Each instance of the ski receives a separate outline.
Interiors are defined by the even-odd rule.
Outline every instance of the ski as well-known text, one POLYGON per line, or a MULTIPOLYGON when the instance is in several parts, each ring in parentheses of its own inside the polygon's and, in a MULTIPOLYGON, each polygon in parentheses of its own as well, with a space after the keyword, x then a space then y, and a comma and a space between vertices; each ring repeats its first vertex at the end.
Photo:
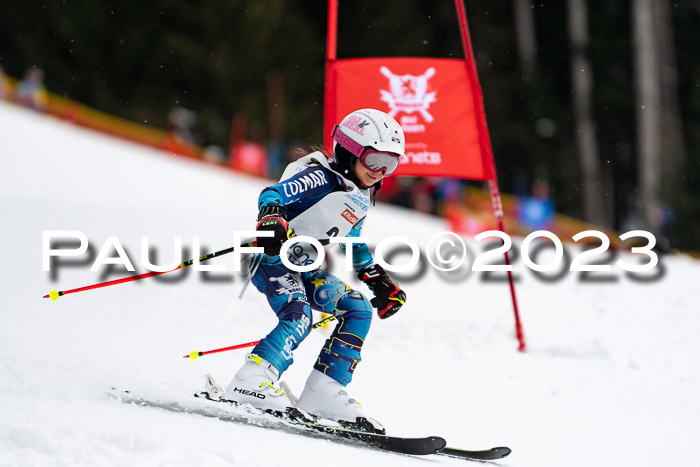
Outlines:
POLYGON ((216 418, 222 421, 255 425, 260 427, 276 429, 295 434, 325 439, 345 444, 364 446, 390 452, 414 455, 436 454, 446 446, 445 439, 435 436, 413 438, 397 437, 355 430, 335 425, 307 421, 291 416, 258 411, 249 407, 242 407, 208 398, 201 393, 195 394, 204 404, 193 404, 175 401, 161 401, 144 396, 140 396, 128 391, 113 390, 110 395, 124 403, 176 412, 216 418))
POLYGON ((436 454, 457 458, 472 460, 495 460, 503 458, 507 456, 511 453, 511 449, 507 447, 496 447, 486 450, 467 450, 445 447, 436 454))
POLYGON ((321 420, 311 420, 295 409, 291 409, 285 414, 280 413, 264 412, 246 405, 240 406, 211 396, 206 391, 194 394, 196 399, 184 401, 165 401, 113 388, 110 395, 122 403, 214 418, 227 422, 247 424, 269 429, 274 429, 293 434, 324 439, 343 444, 372 448, 384 451, 410 455, 438 455, 469 460, 496 460, 511 454, 509 448, 500 447, 481 451, 465 450, 447 447, 444 437, 432 436, 409 438, 357 430, 321 420))

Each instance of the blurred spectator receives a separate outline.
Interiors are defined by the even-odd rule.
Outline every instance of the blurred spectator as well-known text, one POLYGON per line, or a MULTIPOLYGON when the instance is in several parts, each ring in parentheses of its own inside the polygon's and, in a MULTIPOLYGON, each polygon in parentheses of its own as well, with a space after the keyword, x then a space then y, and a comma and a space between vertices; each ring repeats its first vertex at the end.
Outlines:
POLYGON ((276 179, 281 176, 286 166, 286 149, 283 143, 278 140, 270 140, 267 142, 268 164, 268 176, 276 179))
POLYGON ((197 116, 195 112, 182 107, 176 106, 170 110, 168 115, 169 131, 162 144, 162 148, 169 152, 192 157, 199 157, 200 153, 200 149, 196 142, 192 129, 197 120, 197 116))
POLYGON ((197 116, 195 112, 191 110, 178 106, 171 109, 168 115, 168 119, 170 131, 175 134, 182 142, 195 143, 195 137, 193 133, 193 128, 197 121, 197 116))
POLYGON ((399 188, 399 184, 398 180, 402 177, 392 176, 394 177, 388 177, 382 181, 381 187, 376 193, 376 199, 384 202, 396 204, 393 201, 397 196, 399 188))
POLYGON ((26 71, 22 80, 17 85, 14 94, 14 101, 25 106, 42 112, 47 110, 48 106, 48 93, 43 83, 43 71, 39 68, 31 68, 26 71))
POLYGON ((223 148, 219 146, 215 145, 208 145, 203 149, 202 154, 203 159, 209 162, 217 164, 224 165, 227 159, 227 155, 223 148))
POLYGON ((671 247, 672 229, 675 218, 674 210, 670 206, 660 203, 654 203, 652 207, 655 223, 658 227, 658 233, 655 234, 657 242, 654 248, 658 253, 667 254, 671 252, 671 247))
POLYGON ((546 182, 539 180, 533 184, 532 192, 532 196, 523 196, 520 200, 518 213, 519 221, 528 232, 539 230, 545 230, 551 228, 555 215, 554 204, 549 194, 549 189, 546 182))
POLYGON ((462 179, 446 177, 439 179, 439 182, 436 193, 436 199, 442 202, 455 202, 460 199, 462 191, 462 179))
POLYGON ((261 177, 268 177, 268 155, 266 146, 261 143, 253 141, 242 141, 234 144, 232 150, 230 165, 234 170, 261 177))
POLYGON ((4 69, 0 65, 0 100, 9 100, 11 96, 11 86, 7 77, 4 72, 4 69))
POLYGON ((247 113, 243 112, 236 113, 232 127, 231 155, 229 163, 230 167, 237 171, 261 177, 266 177, 270 176, 268 147, 265 140, 265 130, 263 125, 258 122, 253 122, 250 127, 250 140, 246 139, 246 130, 248 126, 248 120, 247 113))
POLYGON ((451 231, 459 234, 476 235, 482 232, 496 228, 493 218, 493 214, 489 210, 474 211, 468 209, 466 205, 461 205, 457 202, 447 202, 444 207, 444 218, 448 221, 451 231))
POLYGON ((436 179, 437 184, 436 185, 434 195, 434 204, 433 213, 439 216, 444 216, 448 205, 450 205, 458 202, 461 196, 462 190, 462 180, 455 178, 445 177, 436 179))
POLYGON ((386 188, 385 194, 388 194, 392 197, 388 199, 389 203, 408 208, 413 208, 413 195, 412 186, 414 179, 413 177, 392 177, 388 177, 384 182, 385 183, 392 179, 393 186, 387 182, 387 186, 383 185, 381 193, 386 188))
POLYGON ((438 183, 438 179, 433 177, 419 177, 414 180, 412 191, 413 199, 412 205, 413 209, 421 213, 430 214, 434 213, 434 198, 438 183))

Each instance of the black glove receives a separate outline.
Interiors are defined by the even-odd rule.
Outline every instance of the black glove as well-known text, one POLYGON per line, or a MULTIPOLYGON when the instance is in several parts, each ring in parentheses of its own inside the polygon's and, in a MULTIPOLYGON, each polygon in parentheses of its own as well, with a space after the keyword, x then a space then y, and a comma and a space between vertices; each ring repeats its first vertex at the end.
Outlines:
POLYGON ((256 246, 264 248, 264 253, 268 256, 279 256, 282 244, 289 239, 296 235, 293 229, 289 228, 289 224, 286 218, 286 208, 282 206, 272 205, 267 206, 263 206, 260 211, 258 217, 258 222, 256 226, 256 231, 270 231, 274 232, 274 236, 270 237, 257 237, 256 246))
POLYGON ((368 286, 375 296, 371 301, 372 306, 377 307, 379 319, 384 319, 398 312, 406 300, 406 295, 404 291, 400 289, 398 285, 389 278, 385 270, 379 265, 374 265, 361 270, 358 274, 358 278, 368 285, 368 286))

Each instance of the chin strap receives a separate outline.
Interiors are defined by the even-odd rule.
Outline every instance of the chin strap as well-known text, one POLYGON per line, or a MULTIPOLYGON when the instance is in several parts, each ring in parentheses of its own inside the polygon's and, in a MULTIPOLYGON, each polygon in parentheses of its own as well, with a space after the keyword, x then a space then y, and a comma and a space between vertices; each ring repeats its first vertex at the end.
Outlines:
POLYGON ((372 195, 372 205, 375 206, 376 204, 376 193, 381 189, 383 182, 383 180, 380 180, 380 181, 376 183, 373 185, 374 189, 372 195))

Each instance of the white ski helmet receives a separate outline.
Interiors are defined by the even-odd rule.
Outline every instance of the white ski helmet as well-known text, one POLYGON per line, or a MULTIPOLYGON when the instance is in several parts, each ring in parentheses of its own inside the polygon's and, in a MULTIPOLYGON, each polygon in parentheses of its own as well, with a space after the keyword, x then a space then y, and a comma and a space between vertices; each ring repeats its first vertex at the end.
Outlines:
MULTIPOLYGON (((402 128, 394 118, 382 111, 368 108, 354 111, 343 118, 336 131, 340 131, 356 143, 364 148, 373 148, 378 151, 397 154, 400 158, 405 155, 405 137, 402 128)), ((334 146, 340 143, 343 147, 347 146, 338 141, 339 138, 334 137, 334 146)), ((352 148, 345 147, 352 152, 352 148)))

